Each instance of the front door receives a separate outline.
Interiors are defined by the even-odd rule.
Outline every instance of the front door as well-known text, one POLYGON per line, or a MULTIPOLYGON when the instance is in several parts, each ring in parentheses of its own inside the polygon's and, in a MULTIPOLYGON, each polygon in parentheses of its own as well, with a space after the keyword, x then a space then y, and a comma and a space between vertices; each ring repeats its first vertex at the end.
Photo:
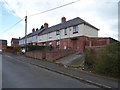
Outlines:
POLYGON ((73 42, 73 49, 76 50, 77 48, 77 40, 72 40, 73 42))

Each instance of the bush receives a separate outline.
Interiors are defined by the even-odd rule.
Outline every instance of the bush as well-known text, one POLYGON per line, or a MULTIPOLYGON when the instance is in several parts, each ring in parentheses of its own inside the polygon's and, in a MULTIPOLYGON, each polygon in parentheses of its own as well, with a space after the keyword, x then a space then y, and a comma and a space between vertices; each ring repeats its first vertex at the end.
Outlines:
POLYGON ((16 54, 21 52, 21 47, 13 47, 13 53, 15 53, 16 54))
POLYGON ((91 49, 91 48, 86 49, 85 54, 85 68, 90 69, 91 69, 96 72, 111 76, 115 76, 113 77, 119 76, 119 61, 118 59, 120 55, 119 50, 120 52, 120 42, 116 43, 115 43, 107 45, 107 46, 96 51, 95 49, 91 49))
POLYGON ((87 68, 93 68, 93 67, 95 63, 95 60, 94 62, 95 58, 94 55, 95 57, 94 50, 91 48, 89 48, 85 50, 85 64, 87 68), (93 57, 94 57, 94 58, 93 59, 93 57))
POLYGON ((9 46, 7 46, 7 49, 13 49, 15 47, 9 46))
POLYGON ((6 52, 7 51, 8 52, 18 54, 16 53, 21 52, 21 47, 17 47, 7 46, 6 52))
POLYGON ((27 45, 27 51, 31 51, 40 50, 42 51, 47 50, 52 50, 52 47, 50 46, 37 46, 31 45, 27 45))

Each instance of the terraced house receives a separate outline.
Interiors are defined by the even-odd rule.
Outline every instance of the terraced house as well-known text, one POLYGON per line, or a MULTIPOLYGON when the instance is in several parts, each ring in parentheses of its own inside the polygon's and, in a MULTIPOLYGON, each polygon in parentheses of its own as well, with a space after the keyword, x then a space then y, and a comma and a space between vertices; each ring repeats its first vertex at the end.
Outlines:
MULTIPOLYGON (((37 28, 36 32, 34 28, 32 31, 32 33, 28 34, 27 37, 27 44, 40 45, 40 46, 45 45, 43 46, 49 45, 53 47, 53 48, 64 49, 71 49, 83 51, 86 45, 87 46, 94 46, 105 45, 110 43, 110 38, 101 38, 99 37, 98 39, 98 33, 99 29, 90 24, 82 19, 78 17, 75 18, 70 20, 66 21, 66 18, 64 17, 61 18, 61 23, 58 24, 53 26, 49 27, 48 23, 46 23, 44 24, 44 28, 43 28, 39 30, 37 28)), ((19 42, 20 45, 24 45, 25 43, 25 37, 24 37, 20 39, 19 42)))

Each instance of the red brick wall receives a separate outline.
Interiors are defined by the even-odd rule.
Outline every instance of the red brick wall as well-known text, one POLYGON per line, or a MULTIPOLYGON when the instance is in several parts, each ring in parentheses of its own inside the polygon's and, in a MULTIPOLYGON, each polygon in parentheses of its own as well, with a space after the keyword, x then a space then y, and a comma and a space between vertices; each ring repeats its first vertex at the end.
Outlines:
POLYGON ((47 52, 46 55, 46 59, 49 60, 55 60, 65 56, 71 53, 73 53, 73 51, 61 51, 63 52, 59 51, 55 51, 57 52, 47 52))
POLYGON ((46 53, 44 52, 28 52, 27 51, 26 56, 35 58, 40 59, 45 59, 46 57, 46 53))
MULTIPOLYGON (((108 38, 102 38, 98 37, 100 38, 96 37, 89 37, 83 36, 80 36, 71 38, 60 39, 60 44, 59 49, 64 49, 65 45, 67 49, 75 50, 80 51, 84 51, 85 50, 85 46, 101 46, 109 44, 110 42, 108 38)), ((55 40, 47 42, 46 43, 47 46, 49 42, 53 42, 52 43, 53 48, 57 48, 56 45, 56 41, 58 40, 55 40)), ((42 45, 41 43, 40 45, 42 45)))
POLYGON ((68 39, 61 39, 60 42, 60 49, 64 49, 65 45, 66 46, 68 50, 68 47, 71 47, 71 43, 70 39, 66 38, 68 39))
POLYGON ((69 54, 75 52, 73 51, 56 51, 52 52, 27 52, 26 55, 27 56, 39 59, 44 59, 51 60, 55 60, 65 56, 69 54))
POLYGON ((19 45, 19 43, 14 43, 12 44, 11 45, 11 46, 16 47, 20 46, 19 45))
POLYGON ((85 47, 85 45, 86 37, 82 36, 83 37, 78 37, 77 48, 77 50, 84 51, 85 47))
POLYGON ((0 45, 0 49, 6 49, 7 47, 7 45, 1 44, 0 45))
POLYGON ((101 46, 109 44, 109 39, 107 38, 89 38, 89 46, 101 46))
POLYGON ((55 49, 56 47, 56 41, 52 41, 52 45, 55 49))
POLYGON ((11 53, 13 53, 13 50, 11 49, 6 49, 6 52, 11 53))

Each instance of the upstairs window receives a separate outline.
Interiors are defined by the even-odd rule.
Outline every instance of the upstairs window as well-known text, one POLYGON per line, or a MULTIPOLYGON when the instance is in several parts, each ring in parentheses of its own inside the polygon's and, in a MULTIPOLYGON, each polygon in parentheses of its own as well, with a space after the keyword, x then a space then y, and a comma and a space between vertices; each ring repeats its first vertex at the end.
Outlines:
POLYGON ((73 26, 73 34, 76 33, 78 33, 78 24, 77 26, 73 26))
POLYGON ((48 36, 49 39, 53 38, 52 37, 52 33, 49 33, 48 36))
POLYGON ((67 35, 67 29, 64 29, 64 35, 67 35))
POLYGON ((56 31, 56 35, 60 35, 60 31, 58 31, 60 30, 56 31))

